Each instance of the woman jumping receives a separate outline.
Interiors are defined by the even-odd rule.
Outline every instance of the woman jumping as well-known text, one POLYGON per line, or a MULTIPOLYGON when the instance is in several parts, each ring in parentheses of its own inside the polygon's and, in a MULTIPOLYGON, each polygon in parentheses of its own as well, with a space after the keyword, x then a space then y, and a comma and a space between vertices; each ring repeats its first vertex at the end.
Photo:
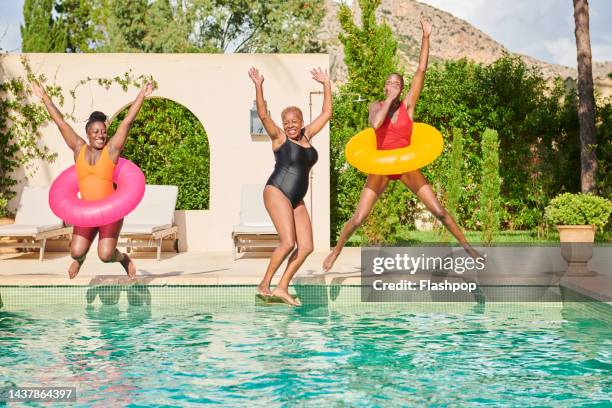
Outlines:
MULTIPOLYGON (((378 150, 387 150, 405 147, 410 144, 415 107, 423 86, 428 62, 429 40, 432 28, 428 22, 421 18, 422 38, 419 65, 412 81, 410 89, 402 102, 400 98, 404 85, 402 76, 397 73, 390 74, 385 81, 384 93, 387 99, 371 103, 369 107, 369 123, 375 130, 378 150)), ((472 257, 481 256, 470 245, 452 217, 441 204, 420 170, 415 170, 397 175, 380 175, 368 174, 356 211, 352 217, 346 222, 340 234, 337 244, 323 262, 323 271, 329 271, 349 238, 365 221, 379 197, 385 190, 390 180, 399 180, 416 195, 431 213, 442 222, 449 231, 472 257)))
POLYGON ((305 127, 301 110, 294 106, 290 106, 281 111, 282 128, 278 126, 268 115, 265 105, 262 86, 264 78, 257 69, 251 68, 248 73, 255 86, 257 111, 266 131, 270 137, 276 162, 274 171, 267 181, 263 194, 264 204, 279 235, 280 244, 273 252, 265 274, 257 289, 258 294, 264 296, 276 296, 292 306, 301 304, 288 293, 288 287, 294 275, 313 249, 312 225, 303 199, 308 189, 309 172, 319 158, 317 152, 311 143, 312 138, 324 127, 331 117, 332 113, 331 83, 327 72, 318 68, 311 71, 313 79, 323 85, 324 89, 323 109, 320 115, 305 127), (271 292, 270 287, 272 278, 284 260, 291 252, 286 269, 276 288, 271 292))
MULTIPOLYGON (((105 198, 114 192, 112 177, 127 138, 129 130, 139 111, 145 98, 151 94, 153 89, 152 83, 148 82, 143 87, 131 106, 124 120, 120 123, 114 136, 109 141, 107 134, 106 115, 98 111, 94 111, 90 116, 85 126, 88 143, 76 133, 73 129, 64 119, 61 113, 42 87, 37 84, 32 84, 33 93, 40 98, 60 131, 67 145, 73 152, 81 199, 86 200, 99 200, 105 198)), ((105 263, 119 262, 131 279, 135 277, 136 271, 135 265, 128 256, 117 249, 117 243, 123 222, 123 218, 113 223, 96 227, 82 227, 74 226, 72 240, 70 246, 71 256, 74 260, 67 271, 71 280, 76 277, 83 263, 95 236, 99 233, 98 250, 98 256, 105 263)))

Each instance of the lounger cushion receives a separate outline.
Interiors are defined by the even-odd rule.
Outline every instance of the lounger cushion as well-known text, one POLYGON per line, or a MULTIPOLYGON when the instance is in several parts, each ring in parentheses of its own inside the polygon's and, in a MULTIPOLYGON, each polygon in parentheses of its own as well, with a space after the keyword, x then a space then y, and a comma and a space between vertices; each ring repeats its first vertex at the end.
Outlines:
POLYGON ((6 225, 0 226, 0 236, 33 236, 39 233, 63 228, 62 222, 57 224, 49 225, 35 225, 13 224, 6 225))
POLYGON ((151 234, 154 232, 166 229, 171 227, 171 224, 158 225, 154 224, 124 224, 121 231, 121 234, 151 234))
POLYGON ((242 185, 241 197, 240 224, 233 227, 233 233, 250 233, 275 234, 276 230, 268 214, 264 204, 262 194, 265 186, 256 184, 250 185, 242 185))
POLYGON ((256 226, 240 224, 233 227, 233 233, 236 234, 277 234, 276 228, 272 225, 264 226, 256 226))
POLYGON ((168 225, 172 225, 174 220, 174 215, 178 192, 178 187, 169 185, 146 185, 145 192, 142 200, 136 208, 129 214, 125 218, 123 229, 124 233, 128 225, 138 225, 155 226, 160 228, 167 228, 168 225))
POLYGON ((62 220, 53 214, 48 204, 49 187, 37 187, 25 186, 21 194, 20 201, 17 210, 15 224, 19 225, 40 226, 62 225, 62 220))
POLYGON ((241 223, 243 224, 242 225, 255 227, 259 227, 274 228, 274 225, 270 222, 249 222, 245 221, 241 223))

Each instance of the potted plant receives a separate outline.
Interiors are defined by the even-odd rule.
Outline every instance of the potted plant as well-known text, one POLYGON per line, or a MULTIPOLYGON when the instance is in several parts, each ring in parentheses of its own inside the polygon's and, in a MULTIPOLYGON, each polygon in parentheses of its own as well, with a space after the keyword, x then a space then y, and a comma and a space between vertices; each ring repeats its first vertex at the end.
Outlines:
POLYGON ((591 274, 586 268, 586 264, 593 254, 593 245, 596 229, 603 230, 609 220, 612 209, 612 202, 606 198, 582 193, 575 194, 569 193, 563 193, 554 198, 545 209, 545 216, 548 221, 555 225, 560 235, 562 257, 568 262, 568 269, 565 275, 583 276, 591 274))

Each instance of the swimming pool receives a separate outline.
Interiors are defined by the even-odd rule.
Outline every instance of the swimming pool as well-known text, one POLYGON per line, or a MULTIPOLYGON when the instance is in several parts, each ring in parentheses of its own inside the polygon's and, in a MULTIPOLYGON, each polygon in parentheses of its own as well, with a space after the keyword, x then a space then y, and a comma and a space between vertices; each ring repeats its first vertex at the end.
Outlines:
POLYGON ((594 302, 502 303, 359 303, 357 287, 332 288, 323 286, 312 290, 341 292, 324 301, 293 309, 283 305, 266 305, 255 301, 252 287, 96 287, 0 287, 4 305, 0 312, 0 377, 4 386, 77 386, 77 406, 195 406, 206 402, 227 406, 458 406, 578 406, 591 403, 606 406, 612 398, 612 308, 606 304, 594 302))

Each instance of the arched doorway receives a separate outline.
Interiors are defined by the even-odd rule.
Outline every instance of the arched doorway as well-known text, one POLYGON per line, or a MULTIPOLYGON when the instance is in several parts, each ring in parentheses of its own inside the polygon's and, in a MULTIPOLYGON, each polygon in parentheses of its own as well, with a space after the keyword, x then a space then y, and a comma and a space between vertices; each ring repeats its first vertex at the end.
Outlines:
MULTIPOLYGON (((196 210, 209 209, 210 197, 210 155, 208 139, 204 126, 192 112, 184 106, 172 100, 160 97, 153 97, 145 100, 141 109, 131 128, 128 140, 125 145, 123 156, 137 164, 145 174, 147 184, 165 184, 178 186, 179 190, 176 208, 180 210, 196 210)), ((113 135, 121 121, 127 113, 129 105, 114 115, 109 128, 109 134, 113 135)))

